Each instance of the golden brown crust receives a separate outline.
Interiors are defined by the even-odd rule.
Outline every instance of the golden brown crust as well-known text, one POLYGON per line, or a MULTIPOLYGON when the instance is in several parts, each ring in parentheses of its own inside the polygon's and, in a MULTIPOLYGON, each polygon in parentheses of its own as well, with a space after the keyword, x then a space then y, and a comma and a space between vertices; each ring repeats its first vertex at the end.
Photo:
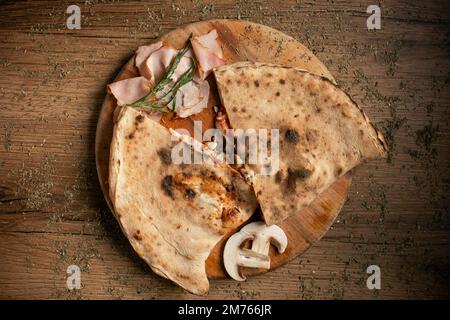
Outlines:
POLYGON ((369 120, 365 113, 350 97, 327 78, 298 69, 268 64, 245 62, 219 67, 214 72, 222 103, 226 110, 232 129, 280 129, 280 170, 274 176, 266 176, 258 174, 262 168, 260 165, 249 165, 248 168, 256 173, 253 186, 267 224, 278 223, 289 216, 298 212, 301 208, 310 204, 315 197, 329 186, 338 178, 360 163, 373 159, 387 157, 387 146, 382 135, 369 120))
POLYGON ((172 163, 171 154, 172 145, 170 132, 144 114, 131 108, 123 108, 118 115, 114 130, 110 153, 110 174, 109 178, 110 194, 117 220, 135 250, 150 266, 154 272, 173 281, 192 293, 202 295, 208 292, 209 285, 205 269, 205 261, 215 245, 227 231, 240 225, 252 215, 257 205, 253 192, 235 172, 226 165, 210 165, 206 164, 176 165, 172 163), (232 208, 237 210, 231 215, 232 208))

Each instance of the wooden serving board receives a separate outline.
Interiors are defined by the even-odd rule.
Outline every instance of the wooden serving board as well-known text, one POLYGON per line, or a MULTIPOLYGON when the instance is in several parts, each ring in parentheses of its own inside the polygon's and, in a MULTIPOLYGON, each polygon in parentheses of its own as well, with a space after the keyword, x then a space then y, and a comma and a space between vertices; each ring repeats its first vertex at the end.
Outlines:
MULTIPOLYGON (((232 63, 244 60, 273 63, 287 66, 298 67, 327 77, 334 81, 333 77, 324 65, 305 47, 294 39, 277 30, 262 25, 240 20, 212 20, 190 24, 169 32, 160 39, 177 48, 181 48, 191 32, 195 35, 204 34, 215 28, 218 32, 223 45, 224 56, 227 63, 232 63)), ((288 245, 286 251, 282 254, 277 254, 273 247, 270 249, 271 263, 271 270, 277 268, 303 252, 322 237, 328 230, 340 211, 345 201, 350 184, 350 175, 342 177, 316 199, 310 206, 284 221, 279 225, 285 232, 288 238, 288 245)), ((115 99, 111 95, 107 94, 102 107, 97 125, 95 149, 97 170, 102 190, 111 209, 111 202, 109 198, 108 175, 109 151, 113 128, 113 112, 116 107, 115 99)), ((170 115, 165 115, 161 120, 162 125, 174 128, 186 128, 192 132, 193 119, 202 121, 204 130, 214 126, 214 105, 219 105, 217 92, 213 78, 209 77, 212 92, 207 109, 189 119, 175 119, 170 115)), ((223 278, 227 277, 222 260, 223 247, 231 232, 215 246, 206 262, 206 270, 209 278, 223 278)), ((138 72, 134 65, 134 57, 121 70, 115 81, 137 76, 138 72)), ((241 271, 246 275, 258 274, 268 271, 263 269, 246 269, 241 271)), ((258 220, 260 216, 257 212, 251 220, 258 220)))

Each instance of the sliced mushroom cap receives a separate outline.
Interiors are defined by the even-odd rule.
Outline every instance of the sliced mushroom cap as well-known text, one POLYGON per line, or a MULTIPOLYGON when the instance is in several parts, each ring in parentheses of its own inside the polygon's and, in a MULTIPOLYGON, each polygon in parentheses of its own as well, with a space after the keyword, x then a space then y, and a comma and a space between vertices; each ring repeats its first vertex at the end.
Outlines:
POLYGON ((279 253, 283 253, 286 249, 288 240, 284 232, 281 228, 276 225, 267 226, 264 222, 255 222, 247 225, 242 228, 240 232, 246 232, 255 236, 255 237, 252 243, 252 250, 256 252, 264 254, 268 254, 270 245, 272 242, 277 248, 279 253))
POLYGON ((237 232, 228 239, 225 246, 223 255, 225 268, 230 277, 238 281, 244 281, 246 278, 240 275, 239 270, 239 263, 241 260, 240 258, 241 246, 246 240, 254 238, 253 236, 247 233, 237 232))
POLYGON ((285 251, 287 244, 287 238, 283 230, 276 225, 267 226, 262 222, 255 222, 247 225, 229 238, 225 246, 223 255, 225 268, 230 277, 238 281, 243 281, 247 278, 239 273, 239 266, 243 266, 253 268, 259 268, 270 269, 269 247, 271 242, 275 245, 280 253, 285 251), (248 240, 252 240, 252 250, 240 247, 248 240))

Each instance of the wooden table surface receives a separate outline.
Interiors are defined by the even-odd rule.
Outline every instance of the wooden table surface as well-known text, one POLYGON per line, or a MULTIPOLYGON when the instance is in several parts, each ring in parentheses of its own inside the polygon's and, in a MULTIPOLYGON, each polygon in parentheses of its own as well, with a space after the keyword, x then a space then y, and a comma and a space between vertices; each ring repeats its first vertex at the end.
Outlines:
POLYGON ((325 237, 303 255, 275 271, 238 283, 231 280, 212 280, 209 299, 359 299, 450 298, 450 217, 449 213, 450 157, 449 121, 450 89, 450 6, 448 1, 380 1, 382 18, 381 30, 368 31, 366 25, 368 1, 328 1, 236 2, 225 0, 210 2, 180 0, 172 2, 72 1, 1 1, 0 9, 0 299, 82 299, 135 298, 139 299, 196 298, 170 282, 155 275, 135 254, 110 213, 98 185, 94 157, 94 140, 97 120, 106 87, 137 47, 182 24, 214 18, 244 19, 268 25, 293 36, 311 49, 327 66, 340 84, 362 105, 369 116, 385 133, 391 148, 389 161, 377 161, 355 168, 348 201, 337 220, 325 237), (66 7, 78 3, 82 14, 80 30, 67 30, 65 23, 67 18, 66 7), (66 288, 67 267, 73 263, 81 268, 81 289, 70 291, 66 288), (381 290, 369 290, 366 286, 368 265, 379 265, 381 272, 381 290))

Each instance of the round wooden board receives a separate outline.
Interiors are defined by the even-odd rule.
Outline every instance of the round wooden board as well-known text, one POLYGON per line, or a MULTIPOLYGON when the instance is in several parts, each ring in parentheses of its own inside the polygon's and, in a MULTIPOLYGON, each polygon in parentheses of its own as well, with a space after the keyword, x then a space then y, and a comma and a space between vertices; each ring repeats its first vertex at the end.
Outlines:
MULTIPOLYGON (((212 20, 190 24, 172 31, 164 35, 160 39, 177 48, 181 48, 191 32, 195 35, 204 34, 215 28, 218 32, 223 45, 224 56, 227 63, 232 63, 244 60, 273 63, 287 66, 298 67, 329 78, 334 81, 333 77, 327 69, 309 50, 294 39, 281 32, 263 25, 239 20, 212 20)), ((326 233, 337 216, 345 202, 351 179, 348 174, 339 179, 329 188, 317 197, 309 207, 300 211, 295 215, 285 220, 279 225, 285 232, 288 238, 288 245, 286 251, 282 254, 277 254, 272 246, 270 250, 271 262, 271 270, 277 268, 303 252, 326 233)), ((97 126, 95 148, 97 170, 101 187, 109 206, 113 210, 109 197, 108 174, 109 152, 113 129, 113 112, 116 107, 115 99, 111 95, 107 94, 100 113, 97 126)), ((214 248, 206 262, 206 270, 209 278, 223 278, 227 277, 222 261, 222 253, 225 242, 232 233, 223 238, 214 248)), ((203 130, 213 126, 214 115, 213 106, 218 104, 218 98, 213 79, 208 77, 213 91, 207 109, 192 118, 203 121, 203 130)), ((182 127, 192 131, 192 121, 188 119, 180 120, 174 120, 166 116, 160 121, 164 126, 176 128, 182 127)), ((121 70, 115 81, 137 76, 138 72, 134 65, 134 57, 121 70)), ((269 271, 262 269, 245 269, 241 271, 245 275, 259 274, 269 271)), ((251 220, 259 219, 257 213, 251 220)))

